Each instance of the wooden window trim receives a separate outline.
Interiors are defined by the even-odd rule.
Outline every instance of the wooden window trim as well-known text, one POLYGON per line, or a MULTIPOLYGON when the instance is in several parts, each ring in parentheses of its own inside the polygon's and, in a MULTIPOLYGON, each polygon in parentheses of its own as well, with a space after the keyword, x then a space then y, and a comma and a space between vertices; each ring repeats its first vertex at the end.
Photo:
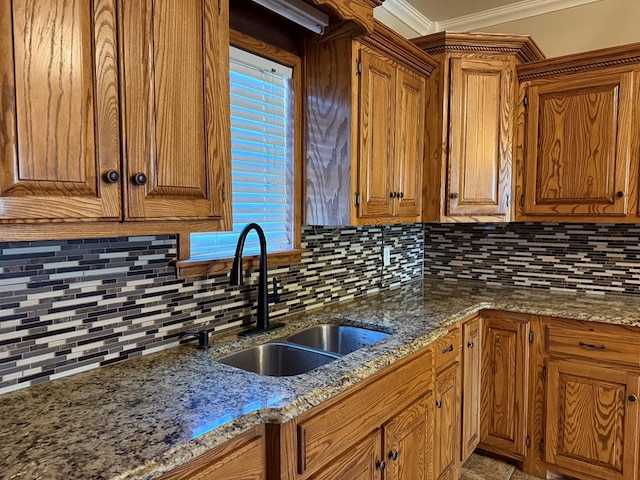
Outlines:
MULTIPOLYGON (((294 91, 294 125, 301 126, 294 131, 293 147, 294 151, 293 164, 294 168, 293 185, 293 249, 269 253, 268 258, 270 265, 284 265, 301 262, 301 254, 309 250, 301 248, 302 208, 303 204, 302 145, 303 125, 303 97, 302 60, 299 56, 281 49, 255 38, 235 30, 230 30, 230 45, 279 63, 293 69, 292 75, 294 91)), ((230 270, 232 262, 231 258, 204 260, 190 260, 190 233, 180 233, 178 240, 178 260, 176 264, 178 278, 224 273, 230 270)), ((258 268, 258 255, 244 256, 244 268, 258 268)))

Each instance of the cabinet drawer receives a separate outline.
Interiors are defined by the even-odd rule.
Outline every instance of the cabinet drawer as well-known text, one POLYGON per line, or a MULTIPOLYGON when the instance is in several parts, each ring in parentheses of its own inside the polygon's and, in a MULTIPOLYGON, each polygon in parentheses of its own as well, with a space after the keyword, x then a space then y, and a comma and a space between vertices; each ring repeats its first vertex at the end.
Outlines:
POLYGON ((568 355, 581 357, 598 362, 603 361, 623 364, 640 367, 640 335, 632 333, 628 328, 606 325, 600 325, 593 323, 576 322, 568 325, 561 325, 556 321, 546 327, 547 345, 547 352, 561 356, 568 355))
POLYGON ((433 375, 432 370, 432 355, 430 349, 416 354, 400 365, 389 367, 389 372, 360 387, 354 387, 353 392, 345 393, 325 408, 302 416, 297 425, 297 439, 298 473, 306 477, 312 474, 331 459, 336 458, 371 432, 387 421, 402 408, 426 393, 432 388, 433 375))
POLYGON ((437 371, 439 371, 452 364, 460 359, 460 353, 461 337, 460 328, 457 326, 450 329, 449 333, 444 337, 436 341, 434 345, 435 367, 437 371))

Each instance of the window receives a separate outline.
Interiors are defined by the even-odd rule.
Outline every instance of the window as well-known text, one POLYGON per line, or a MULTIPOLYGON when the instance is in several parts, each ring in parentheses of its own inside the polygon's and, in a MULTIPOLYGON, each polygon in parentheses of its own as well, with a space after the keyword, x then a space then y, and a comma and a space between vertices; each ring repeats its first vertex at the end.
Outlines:
MULTIPOLYGON (((231 46, 230 54, 232 181, 233 232, 217 233, 191 233, 191 260, 197 260, 233 257, 238 235, 245 225, 252 222, 259 223, 265 232, 269 252, 295 249, 296 237, 294 230, 294 209, 295 199, 294 172, 294 85, 293 68, 231 46)), ((248 254, 259 252, 258 236, 253 233, 247 237, 244 252, 248 254)))

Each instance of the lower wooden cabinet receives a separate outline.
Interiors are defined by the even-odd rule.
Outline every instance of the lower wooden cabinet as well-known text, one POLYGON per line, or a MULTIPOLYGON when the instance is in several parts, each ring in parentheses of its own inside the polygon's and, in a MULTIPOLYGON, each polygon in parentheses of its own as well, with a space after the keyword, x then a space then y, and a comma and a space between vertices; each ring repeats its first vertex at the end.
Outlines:
POLYGON ((618 369, 604 368, 576 360, 549 360, 547 367, 545 461, 571 473, 575 472, 599 479, 637 480, 638 476, 638 417, 640 386, 640 376, 618 369))
POLYGON ((482 369, 481 438, 480 446, 495 453, 519 460, 524 458, 527 440, 526 423, 528 379, 530 317, 526 315, 490 311, 483 313, 484 324, 482 369))
POLYGON ((462 323, 462 390, 461 409, 462 413, 461 420, 461 462, 466 461, 479 444, 481 432, 480 420, 481 392, 482 335, 482 316, 476 316, 462 323))
POLYGON ((213 450, 163 475, 159 480, 221 480, 225 479, 242 480, 267 480, 266 449, 264 430, 264 425, 260 425, 213 450))
POLYGON ((460 363, 455 363, 436 375, 434 390, 435 403, 434 424, 434 480, 456 479, 459 477, 460 463, 460 363))
POLYGON ((313 477, 319 479, 348 480, 380 480, 382 477, 382 470, 380 468, 381 437, 381 429, 377 429, 344 454, 331 462, 313 477))

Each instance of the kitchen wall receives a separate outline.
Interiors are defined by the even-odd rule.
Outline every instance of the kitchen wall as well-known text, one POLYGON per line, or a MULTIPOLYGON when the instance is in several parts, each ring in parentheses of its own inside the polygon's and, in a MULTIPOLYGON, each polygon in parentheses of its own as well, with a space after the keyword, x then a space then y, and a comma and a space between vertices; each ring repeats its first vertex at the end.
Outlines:
POLYGON ((531 35, 547 57, 552 57, 630 43, 640 42, 640 29, 638 25, 640 18, 640 0, 602 0, 596 2, 511 22, 484 28, 477 30, 485 32, 521 34, 531 35))
MULTIPOLYGON (((174 268, 168 263, 176 256, 176 238, 172 236, 144 237, 13 243, 0 243, 0 394, 9 391, 178 345, 178 335, 183 332, 213 327, 219 330, 239 325, 256 315, 250 310, 257 283, 257 272, 253 272, 243 288, 229 287, 227 274, 204 278, 176 279, 174 268)), ((270 276, 278 276, 281 288, 281 301, 271 307, 272 318, 346 299, 422 277, 423 261, 423 227, 418 225, 345 228, 340 229, 303 227, 303 247, 308 249, 300 264, 270 269, 270 276), (391 245, 392 266, 382 268, 382 245, 391 245)))
POLYGON ((479 281, 491 285, 507 285, 563 291, 600 294, 619 293, 636 295, 640 293, 640 225, 580 224, 549 224, 514 223, 504 224, 425 224, 425 276, 453 279, 479 281))

